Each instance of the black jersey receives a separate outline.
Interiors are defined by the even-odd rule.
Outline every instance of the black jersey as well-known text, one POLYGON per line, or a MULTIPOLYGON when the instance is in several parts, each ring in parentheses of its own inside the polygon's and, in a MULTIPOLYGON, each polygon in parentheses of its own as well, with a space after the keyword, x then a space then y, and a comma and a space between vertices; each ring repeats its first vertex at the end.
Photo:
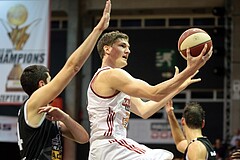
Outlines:
POLYGON ((25 102, 22 107, 20 109, 18 115, 17 133, 18 135, 18 144, 20 151, 21 159, 26 160, 62 160, 62 137, 61 133, 57 124, 58 123, 53 121, 53 122, 48 120, 44 118, 44 119, 40 126, 36 128, 34 128, 28 125, 25 118, 24 117, 26 116, 24 112, 25 108, 25 102))
MULTIPOLYGON (((208 157, 207 155, 206 160, 216 160, 216 153, 210 141, 205 137, 200 137, 198 138, 193 140, 187 145, 189 146, 191 143, 197 140, 203 143, 206 148, 206 149, 208 153, 208 157)), ((184 155, 184 160, 188 160, 187 155, 188 148, 187 146, 187 150, 186 148, 184 155)))

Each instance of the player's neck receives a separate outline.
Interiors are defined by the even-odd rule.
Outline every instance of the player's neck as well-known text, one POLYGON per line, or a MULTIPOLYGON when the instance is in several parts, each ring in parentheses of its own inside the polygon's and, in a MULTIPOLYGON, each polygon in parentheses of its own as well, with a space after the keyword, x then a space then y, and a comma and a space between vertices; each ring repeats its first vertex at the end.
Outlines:
POLYGON ((199 137, 203 137, 202 133, 200 129, 188 129, 186 132, 186 136, 188 143, 189 143, 193 140, 199 137))
POLYGON ((102 67, 107 67, 108 66, 112 68, 115 68, 115 63, 109 58, 104 57, 102 63, 101 67, 104 68, 102 67))

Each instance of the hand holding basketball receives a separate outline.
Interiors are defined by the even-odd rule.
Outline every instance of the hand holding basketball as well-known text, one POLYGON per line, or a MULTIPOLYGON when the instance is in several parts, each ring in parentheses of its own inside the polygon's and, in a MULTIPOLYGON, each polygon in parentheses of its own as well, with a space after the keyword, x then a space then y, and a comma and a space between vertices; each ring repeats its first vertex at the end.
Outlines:
POLYGON ((201 52, 206 44, 207 44, 207 48, 205 54, 212 52, 212 47, 213 47, 211 38, 207 32, 199 28, 191 28, 181 33, 183 34, 179 37, 178 44, 178 49, 180 53, 184 59, 187 59, 187 50, 189 47, 190 51, 190 55, 194 57, 195 57, 201 54, 201 52))
POLYGON ((200 55, 193 57, 195 56, 192 56, 189 47, 186 51, 186 53, 187 67, 192 69, 189 69, 193 71, 193 72, 198 70, 203 66, 204 66, 207 61, 209 60, 212 54, 212 49, 210 49, 208 53, 206 52, 208 47, 207 48, 207 44, 205 44, 203 48, 199 54, 200 55))

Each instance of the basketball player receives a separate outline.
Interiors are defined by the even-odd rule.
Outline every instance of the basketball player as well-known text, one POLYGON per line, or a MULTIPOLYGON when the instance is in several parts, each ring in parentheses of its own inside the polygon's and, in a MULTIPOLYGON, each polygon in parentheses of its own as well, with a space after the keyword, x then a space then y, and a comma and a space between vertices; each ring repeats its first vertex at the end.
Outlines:
POLYGON ((139 79, 136 79, 124 70, 122 68, 126 66, 130 51, 129 37, 125 34, 118 31, 113 31, 104 34, 98 42, 97 47, 99 53, 102 60, 102 64, 91 80, 87 93, 88 100, 88 104, 87 108, 89 116, 91 132, 90 141, 90 145, 89 160, 108 160, 112 159, 117 160, 149 159, 154 160, 160 159, 165 160, 173 159, 173 154, 167 150, 159 149, 151 149, 132 140, 126 137, 127 133, 127 127, 130 116, 130 111, 141 117, 146 119, 163 107, 170 99, 191 84, 200 81, 200 79, 192 79, 197 72, 206 62, 210 58, 210 53, 203 56, 206 51, 206 45, 198 57, 190 57, 190 51, 188 48, 187 66, 180 74, 177 67, 173 78, 153 86, 139 79), (145 102, 141 99, 150 100, 145 102))
POLYGON ((181 129, 173 111, 173 103, 174 102, 170 101, 166 104, 166 110, 171 128, 172 133, 177 149, 182 153, 184 153, 184 160, 216 160, 216 153, 211 143, 207 138, 202 135, 202 130, 200 130, 204 127, 205 123, 205 113, 201 106, 198 103, 194 102, 188 103, 185 107, 183 112, 183 116, 181 120, 183 131, 181 129))
POLYGON ((18 124, 17 123, 18 130, 17 134, 18 138, 18 143, 22 160, 62 160, 62 135, 67 138, 79 143, 85 143, 89 141, 89 136, 85 129, 67 114, 61 110, 48 104, 56 98, 60 94, 75 75, 77 74, 92 51, 99 37, 102 33, 109 25, 111 5, 111 1, 107 0, 106 3, 102 18, 87 38, 73 53, 68 59, 65 65, 55 77, 50 81, 51 78, 49 74, 49 70, 44 66, 40 65, 32 65, 25 68, 21 76, 21 83, 23 90, 30 96, 23 104, 19 111, 18 124))

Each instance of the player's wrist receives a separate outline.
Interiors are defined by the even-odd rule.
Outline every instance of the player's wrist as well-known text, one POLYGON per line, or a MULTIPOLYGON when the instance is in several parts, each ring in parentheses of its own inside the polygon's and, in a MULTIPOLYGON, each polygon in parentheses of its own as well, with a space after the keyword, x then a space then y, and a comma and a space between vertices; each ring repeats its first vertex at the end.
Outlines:
POLYGON ((93 31, 98 33, 101 34, 105 29, 99 25, 98 25, 94 27, 93 31))
POLYGON ((168 110, 167 113, 168 116, 173 116, 174 115, 174 111, 171 109, 172 110, 168 110))
POLYGON ((68 121, 70 118, 70 116, 66 113, 65 113, 61 121, 64 122, 68 121))

